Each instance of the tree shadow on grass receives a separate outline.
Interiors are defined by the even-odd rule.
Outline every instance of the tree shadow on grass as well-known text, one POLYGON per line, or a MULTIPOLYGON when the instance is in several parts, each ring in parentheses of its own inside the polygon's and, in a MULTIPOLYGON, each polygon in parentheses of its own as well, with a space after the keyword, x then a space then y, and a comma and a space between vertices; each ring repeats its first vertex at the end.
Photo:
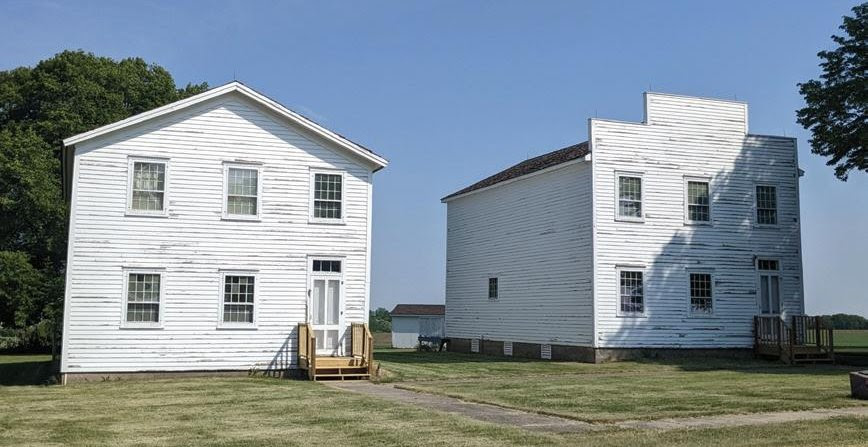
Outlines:
POLYGON ((30 359, 18 362, 14 361, 0 363, 0 386, 44 385, 53 384, 57 383, 55 374, 56 370, 55 366, 51 360, 37 361, 30 359))

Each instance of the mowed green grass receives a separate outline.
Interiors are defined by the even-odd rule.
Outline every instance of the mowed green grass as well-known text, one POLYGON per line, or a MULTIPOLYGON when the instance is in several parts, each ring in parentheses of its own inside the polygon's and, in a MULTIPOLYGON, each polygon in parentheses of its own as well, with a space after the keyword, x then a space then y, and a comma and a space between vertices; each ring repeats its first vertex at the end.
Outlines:
POLYGON ((834 330, 834 340, 836 351, 841 352, 863 352, 868 353, 868 330, 834 330))
POLYGON ((867 403, 850 398, 848 368, 833 366, 789 366, 763 361, 719 359, 687 360, 664 362, 620 362, 595 365, 570 362, 547 362, 453 353, 420 353, 404 351, 389 351, 376 355, 387 380, 395 381, 402 388, 592 422, 651 419, 854 406, 867 403))

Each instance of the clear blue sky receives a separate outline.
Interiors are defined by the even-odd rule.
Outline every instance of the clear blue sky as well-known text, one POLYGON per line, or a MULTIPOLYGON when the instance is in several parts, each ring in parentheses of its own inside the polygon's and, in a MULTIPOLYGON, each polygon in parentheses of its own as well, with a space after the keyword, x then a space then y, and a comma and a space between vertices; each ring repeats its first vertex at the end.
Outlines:
POLYGON ((373 306, 389 307, 399 302, 443 302, 445 261, 445 207, 438 198, 514 163, 587 138, 587 117, 597 117, 641 121, 643 90, 748 100, 752 133, 798 136, 801 164, 808 174, 802 179, 802 220, 807 312, 854 312, 868 315, 868 288, 860 284, 868 275, 868 175, 856 173, 847 184, 837 180, 819 157, 809 153, 808 135, 795 121, 795 110, 803 105, 795 84, 818 75, 817 51, 831 47, 830 36, 856 1, 596 2, 417 1, 335 2, 64 2, 0 1, 0 70, 32 64, 65 49, 81 49, 116 58, 139 56, 168 68, 179 83, 206 81, 215 86, 235 78, 386 156, 392 164, 376 177, 373 249, 373 306))

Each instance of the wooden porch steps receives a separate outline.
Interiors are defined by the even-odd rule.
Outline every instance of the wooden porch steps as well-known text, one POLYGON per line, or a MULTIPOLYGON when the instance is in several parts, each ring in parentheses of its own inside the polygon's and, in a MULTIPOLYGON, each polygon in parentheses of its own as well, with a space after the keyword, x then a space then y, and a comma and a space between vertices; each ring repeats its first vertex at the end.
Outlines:
POLYGON ((373 338, 366 324, 358 323, 352 323, 350 334, 351 347, 349 356, 321 356, 316 354, 316 341, 312 327, 308 324, 303 323, 299 325, 298 337, 299 345, 298 364, 301 369, 306 370, 308 378, 312 380, 367 380, 371 378, 373 361, 373 338))
POLYGON ((776 316, 755 316, 754 321, 755 353, 758 357, 777 358, 788 364, 797 364, 834 363, 835 359, 834 344, 834 331, 824 323, 820 317, 801 315, 794 315, 786 319, 776 316))

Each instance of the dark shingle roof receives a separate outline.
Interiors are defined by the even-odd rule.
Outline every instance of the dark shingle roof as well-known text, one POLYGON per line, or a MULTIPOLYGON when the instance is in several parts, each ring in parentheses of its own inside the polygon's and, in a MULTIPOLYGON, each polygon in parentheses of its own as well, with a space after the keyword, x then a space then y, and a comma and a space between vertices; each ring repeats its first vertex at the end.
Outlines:
POLYGON ((410 304, 397 304, 390 314, 393 316, 410 315, 445 315, 445 305, 410 304))
POLYGON ((445 197, 442 200, 444 201, 454 197, 516 178, 538 171, 560 164, 586 156, 589 152, 587 142, 583 142, 526 160, 445 197))

